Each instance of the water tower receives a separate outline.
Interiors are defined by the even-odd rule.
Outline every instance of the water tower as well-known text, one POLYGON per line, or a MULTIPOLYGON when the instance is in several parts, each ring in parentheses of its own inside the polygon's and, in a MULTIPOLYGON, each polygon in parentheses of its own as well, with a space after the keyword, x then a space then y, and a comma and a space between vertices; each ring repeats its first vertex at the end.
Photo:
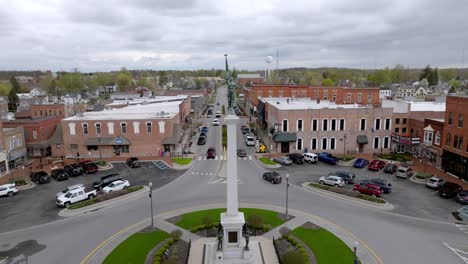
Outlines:
POLYGON ((268 56, 265 58, 265 62, 267 65, 266 64, 265 75, 265 80, 267 80, 269 75, 271 74, 270 63, 273 62, 273 58, 272 56, 268 56))

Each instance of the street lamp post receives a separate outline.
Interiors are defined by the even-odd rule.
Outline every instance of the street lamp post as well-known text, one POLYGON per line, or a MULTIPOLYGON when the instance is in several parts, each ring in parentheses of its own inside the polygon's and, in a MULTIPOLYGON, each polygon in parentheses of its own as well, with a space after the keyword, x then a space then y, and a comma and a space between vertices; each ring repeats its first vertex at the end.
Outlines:
POLYGON ((98 141, 99 147, 98 145, 99 149, 100 161, 102 161, 102 152, 101 139, 101 135, 98 135, 98 141))
POLYGON ((152 182, 149 182, 150 193, 149 191, 150 204, 151 218, 151 227, 154 227, 153 207, 152 190, 152 182))
POLYGON ((353 248, 354 256, 354 264, 358 264, 359 263, 357 255, 357 247, 359 246, 359 242, 357 241, 355 241, 354 244, 353 248))
POLYGON ((288 198, 289 182, 289 174, 290 173, 286 174, 286 219, 289 219, 288 208, 288 198))
POLYGON ((344 139, 344 148, 343 157, 347 156, 346 155, 346 142, 347 136, 345 132, 343 139, 344 139))

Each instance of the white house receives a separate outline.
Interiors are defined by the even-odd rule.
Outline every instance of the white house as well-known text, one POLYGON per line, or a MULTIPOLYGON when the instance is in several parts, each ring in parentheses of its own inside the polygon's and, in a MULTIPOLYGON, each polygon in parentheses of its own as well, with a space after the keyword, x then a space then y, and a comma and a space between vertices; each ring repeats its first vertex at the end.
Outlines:
POLYGON ((380 89, 380 93, 379 98, 382 99, 387 99, 392 97, 393 93, 391 89, 386 89, 382 88, 384 89, 380 89))

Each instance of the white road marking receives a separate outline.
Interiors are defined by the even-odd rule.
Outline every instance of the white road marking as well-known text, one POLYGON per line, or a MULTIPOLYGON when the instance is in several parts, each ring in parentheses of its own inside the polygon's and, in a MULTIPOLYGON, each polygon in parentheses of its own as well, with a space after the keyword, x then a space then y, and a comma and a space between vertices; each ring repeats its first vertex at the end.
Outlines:
POLYGON ((200 156, 199 155, 198 160, 202 160, 202 156, 200 156))
POLYGON ((12 204, 13 203, 6 203, 4 204, 0 204, 0 206, 4 206, 12 204))
POLYGON ((463 251, 452 247, 447 244, 448 243, 442 242, 443 244, 451 250, 466 263, 468 264, 468 259, 468 252, 463 251), (467 257, 463 256, 464 255, 466 255, 467 257), (463 255, 461 255, 462 253, 463 255))
POLYGON ((252 156, 250 154, 249 156, 249 160, 252 160, 252 156))
POLYGON ((218 156, 215 156, 214 160, 218 160, 218 156))
POLYGON ((213 175, 213 173, 209 173, 209 175, 213 175))

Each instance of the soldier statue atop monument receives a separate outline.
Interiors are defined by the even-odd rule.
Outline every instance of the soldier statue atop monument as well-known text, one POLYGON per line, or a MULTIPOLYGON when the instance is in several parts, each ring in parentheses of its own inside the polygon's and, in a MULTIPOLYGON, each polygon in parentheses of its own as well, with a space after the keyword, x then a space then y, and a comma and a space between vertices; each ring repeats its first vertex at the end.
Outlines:
POLYGON ((234 114, 235 90, 236 86, 237 86, 231 75, 231 73, 229 70, 229 68, 227 58, 227 54, 225 54, 225 63, 226 77, 225 82, 227 87, 228 93, 228 113, 230 114, 234 114))

